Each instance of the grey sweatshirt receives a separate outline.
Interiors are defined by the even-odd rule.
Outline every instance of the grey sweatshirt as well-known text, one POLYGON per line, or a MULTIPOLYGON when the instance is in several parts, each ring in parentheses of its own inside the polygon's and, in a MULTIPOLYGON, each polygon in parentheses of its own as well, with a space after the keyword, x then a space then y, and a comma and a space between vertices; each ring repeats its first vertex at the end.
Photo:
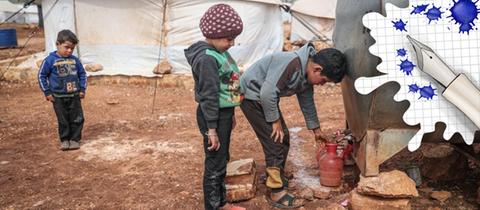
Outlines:
POLYGON ((269 55, 261 59, 248 68, 246 72, 241 76, 240 81, 241 87, 246 99, 259 101, 262 105, 267 122, 273 122, 280 118, 278 105, 280 97, 290 96, 296 94, 297 98, 305 119, 306 123, 308 129, 318 128, 320 126, 313 97, 313 85, 308 83, 306 73, 306 68, 309 55, 313 55, 315 52, 314 46, 309 43, 298 50, 294 52, 280 52, 269 55))

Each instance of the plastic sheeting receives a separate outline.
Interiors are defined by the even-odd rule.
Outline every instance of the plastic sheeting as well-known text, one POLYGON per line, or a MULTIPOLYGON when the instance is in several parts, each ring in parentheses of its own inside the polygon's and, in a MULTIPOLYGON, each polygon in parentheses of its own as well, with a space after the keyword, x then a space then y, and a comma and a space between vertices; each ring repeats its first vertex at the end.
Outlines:
POLYGON ((184 56, 183 50, 196 41, 204 39, 198 27, 199 20, 205 11, 215 3, 225 3, 231 5, 240 15, 244 23, 244 31, 236 40, 236 45, 229 50, 240 66, 248 66, 265 55, 282 49, 283 41, 282 19, 280 9, 276 1, 272 0, 259 1, 246 1, 232 0, 228 1, 198 0, 168 0, 165 8, 162 0, 139 0, 134 3, 130 0, 61 0, 43 0, 44 17, 46 12, 54 2, 59 1, 45 21, 46 47, 48 51, 54 50, 56 33, 64 27, 76 32, 80 42, 77 51, 83 63, 98 63, 104 66, 104 70, 89 74, 94 75, 131 75, 154 76, 153 69, 162 59, 167 59, 173 69, 173 73, 191 73, 190 68, 184 56))
POLYGON ((323 18, 334 19, 335 17, 335 12, 337 1, 338 0, 298 0, 292 5, 291 9, 294 11, 312 16, 323 18))
MULTIPOLYGON (((24 9, 9 20, 8 22, 23 23, 38 23, 38 15, 37 6, 35 5, 31 5, 31 6, 24 9)), ((23 4, 14 4, 8 1, 3 0, 0 0, 0 22, 3 22, 12 15, 23 7, 23 4)))
MULTIPOLYGON (((317 31, 331 40, 335 23, 335 19, 321 18, 303 14, 297 13, 296 15, 300 17, 317 31)), ((318 38, 311 31, 295 18, 292 17, 291 29, 292 31, 290 40, 291 39, 292 41, 297 40, 314 40, 318 38)))
POLYGON ((42 10, 44 22, 45 46, 46 51, 49 52, 56 50, 56 45, 55 45, 57 34, 60 30, 67 29, 71 30, 75 32, 73 0, 42 0, 42 10))
MULTIPOLYGON (((297 0, 291 7, 292 12, 297 16, 306 22, 310 25, 317 31, 326 36, 327 38, 332 39, 332 37, 335 21, 334 19, 335 17, 336 0, 297 0)), ((292 41, 301 39, 304 40, 313 40, 317 37, 306 27, 300 22, 296 18, 292 17, 291 30, 292 30, 291 39, 292 41)))

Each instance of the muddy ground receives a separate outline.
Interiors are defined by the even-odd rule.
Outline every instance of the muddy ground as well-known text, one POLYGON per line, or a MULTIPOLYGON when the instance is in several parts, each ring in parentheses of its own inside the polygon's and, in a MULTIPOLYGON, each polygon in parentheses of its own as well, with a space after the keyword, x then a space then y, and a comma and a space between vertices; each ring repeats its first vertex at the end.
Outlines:
MULTIPOLYGON (((0 81, 0 209, 203 209, 202 183, 203 155, 202 143, 195 119, 196 106, 191 88, 169 87, 158 87, 154 100, 154 87, 150 85, 109 85, 100 83, 89 86, 86 97, 82 102, 86 119, 81 150, 63 152, 59 150, 56 119, 51 104, 45 100, 37 85, 0 81)), ((315 157, 316 145, 310 132, 306 128, 295 97, 281 99, 281 107, 288 126, 295 137, 292 141, 289 160, 287 168, 294 176, 292 189, 296 194, 307 187, 318 185, 318 169, 315 157)), ((430 198, 428 192, 420 191, 420 197, 413 199, 412 209, 478 209, 475 204, 477 181, 473 175, 465 179, 449 182, 426 180, 420 189, 446 190, 454 194, 445 204, 430 198)), ((344 129, 345 121, 340 85, 326 85, 315 89, 315 99, 323 130, 330 134, 339 129, 344 129)), ((241 112, 237 109, 237 126, 233 133, 231 147, 231 159, 255 158, 259 174, 264 172, 263 154, 259 143, 241 112)), ((265 186, 259 183, 255 198, 238 204, 251 209, 272 209, 264 199, 265 186)), ((345 200, 348 191, 354 186, 345 184, 344 191, 328 200, 315 200, 306 204, 305 209, 315 209, 330 203, 345 200)), ((403 161, 418 160, 418 154, 404 151, 382 166, 384 170, 390 170, 403 161)), ((1 49, 0 58, 6 59, 16 55, 17 49, 1 49)), ((37 46, 25 51, 31 53, 43 50, 41 35, 34 40, 37 46)), ((24 36, 31 29, 25 27, 24 36)), ((25 36, 18 41, 22 46, 25 36)))

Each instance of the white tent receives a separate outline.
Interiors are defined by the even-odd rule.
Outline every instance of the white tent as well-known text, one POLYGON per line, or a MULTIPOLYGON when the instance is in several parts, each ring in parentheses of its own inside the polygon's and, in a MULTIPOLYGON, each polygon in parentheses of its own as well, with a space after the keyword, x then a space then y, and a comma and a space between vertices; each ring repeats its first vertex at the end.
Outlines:
MULTIPOLYGON (((302 20, 313 28, 331 40, 333 32, 335 21, 336 0, 298 0, 294 2, 291 8, 293 15, 296 15, 302 20)), ((291 40, 293 41, 301 39, 306 40, 311 40, 317 37, 307 28, 307 27, 298 20, 296 18, 292 18, 292 29, 291 40)))
MULTIPOLYGON (((8 21, 9 22, 22 23, 38 23, 38 12, 36 7, 35 6, 31 6, 24 9, 17 14, 8 21)), ((4 0, 0 0, 0 22, 3 22, 12 15, 16 12, 22 9, 23 5, 21 4, 14 4, 8 1, 4 0)))
POLYGON ((244 31, 236 40, 236 46, 232 47, 229 51, 240 66, 248 66, 265 55, 282 49, 283 41, 282 19, 278 0, 231 0, 225 1, 205 0, 66 0, 42 0, 42 4, 44 19, 46 48, 47 52, 55 50, 55 44, 56 34, 63 29, 70 29, 76 33, 80 41, 76 52, 84 63, 98 63, 104 66, 104 71, 89 73, 93 75, 131 75, 154 76, 152 71, 160 60, 166 59, 173 68, 173 73, 190 73, 190 69, 182 51, 196 41, 203 39, 198 26, 199 21, 204 12, 212 5, 218 3, 225 3, 231 5, 240 15, 244 23, 244 31))

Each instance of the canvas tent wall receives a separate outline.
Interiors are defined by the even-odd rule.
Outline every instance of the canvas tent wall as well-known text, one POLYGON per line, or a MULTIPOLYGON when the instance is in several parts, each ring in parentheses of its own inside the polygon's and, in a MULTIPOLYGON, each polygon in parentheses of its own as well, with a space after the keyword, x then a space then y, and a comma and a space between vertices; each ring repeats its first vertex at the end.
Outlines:
POLYGON ((244 23, 244 31, 236 40, 236 45, 229 50, 240 66, 248 66, 264 55, 281 50, 283 43, 283 35, 281 15, 279 6, 280 2, 276 0, 257 0, 253 1, 237 0, 224 1, 206 0, 164 0, 140 0, 136 1, 128 0, 43 0, 42 4, 45 26, 46 51, 51 51, 55 49, 55 40, 57 32, 62 29, 69 29, 77 33, 80 43, 76 52, 84 63, 99 63, 104 66, 104 70, 90 74, 95 75, 131 75, 154 76, 152 70, 158 64, 160 59, 165 59, 171 64, 174 73, 189 73, 190 69, 182 51, 193 43, 203 38, 198 27, 198 22, 205 11, 212 5, 219 3, 225 3, 230 5, 239 13, 244 23))
MULTIPOLYGON (((292 13, 305 22, 309 25, 315 30, 319 32, 331 40, 332 38, 333 30, 335 22, 335 12, 336 4, 337 0, 298 0, 293 3, 291 9, 292 13)), ((290 40, 292 41, 299 40, 313 40, 317 37, 303 24, 296 18, 292 18, 291 28, 292 32, 290 40)))
MULTIPOLYGON (((38 15, 38 11, 36 6, 31 6, 24 9, 19 13, 10 19, 8 22, 23 23, 38 23, 39 20, 38 15)), ((0 23, 3 22, 12 15, 23 7, 23 4, 14 4, 6 0, 0 0, 0 23)))

